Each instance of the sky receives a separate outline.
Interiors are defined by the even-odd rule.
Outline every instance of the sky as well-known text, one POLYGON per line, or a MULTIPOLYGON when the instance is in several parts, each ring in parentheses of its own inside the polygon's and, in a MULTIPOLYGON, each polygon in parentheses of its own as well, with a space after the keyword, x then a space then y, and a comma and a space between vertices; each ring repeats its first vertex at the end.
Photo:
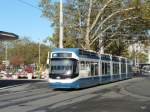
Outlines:
POLYGON ((31 40, 37 42, 40 40, 44 40, 46 37, 51 36, 52 36, 53 32, 53 28, 50 25, 50 23, 47 18, 41 16, 42 14, 41 10, 39 8, 38 10, 38 4, 39 0, 0 0, 0 31, 5 31, 17 34, 20 37, 29 37, 30 39, 31 40), (24 3, 23 2, 23 1, 29 3, 33 5, 34 7, 31 6, 24 3), (37 8, 35 8, 36 6, 37 8))

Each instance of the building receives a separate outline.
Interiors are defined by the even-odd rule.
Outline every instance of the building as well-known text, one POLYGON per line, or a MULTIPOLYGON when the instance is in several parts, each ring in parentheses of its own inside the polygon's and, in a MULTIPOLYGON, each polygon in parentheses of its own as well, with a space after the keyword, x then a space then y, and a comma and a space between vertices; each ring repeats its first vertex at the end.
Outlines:
POLYGON ((6 41, 11 40, 15 40, 19 38, 19 36, 13 33, 8 32, 0 31, 0 41, 6 41))
MULTIPOLYGON (((19 36, 13 33, 2 31, 0 31, 0 42, 5 42, 15 40, 19 38, 19 36)), ((4 47, 5 51, 5 59, 4 60, 0 60, 4 63, 2 64, 8 65, 9 63, 8 59, 7 58, 7 44, 4 46, 0 46, 0 52, 4 47)))

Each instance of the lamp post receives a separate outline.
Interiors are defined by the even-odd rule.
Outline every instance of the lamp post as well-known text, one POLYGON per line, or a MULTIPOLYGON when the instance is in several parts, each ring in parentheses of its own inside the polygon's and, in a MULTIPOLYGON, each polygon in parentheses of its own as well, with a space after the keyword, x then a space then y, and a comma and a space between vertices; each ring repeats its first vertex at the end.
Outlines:
POLYGON ((8 44, 9 43, 5 42, 5 68, 6 72, 9 64, 8 57, 8 44))
POLYGON ((7 63, 8 55, 8 50, 7 41, 5 44, 6 49, 5 47, 5 60, 7 63))

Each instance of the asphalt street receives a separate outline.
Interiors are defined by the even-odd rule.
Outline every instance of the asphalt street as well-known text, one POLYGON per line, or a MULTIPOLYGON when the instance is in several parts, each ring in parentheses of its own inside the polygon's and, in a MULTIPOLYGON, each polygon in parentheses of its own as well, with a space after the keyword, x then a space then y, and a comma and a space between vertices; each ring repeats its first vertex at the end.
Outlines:
POLYGON ((48 87, 48 84, 45 80, 45 82, 41 82, 31 83, 19 85, 13 87, 3 88, 0 89, 0 112, 150 112, 150 77, 141 77, 137 78, 134 78, 127 80, 117 82, 104 85, 102 85, 90 88, 78 90, 53 90, 48 87))
POLYGON ((5 79, 0 79, 0 89, 2 87, 6 87, 14 85, 19 85, 17 84, 21 85, 19 84, 31 83, 44 81, 45 80, 38 79, 34 80, 36 79, 30 79, 32 80, 26 79, 15 79, 7 80, 9 79, 3 80, 5 79))

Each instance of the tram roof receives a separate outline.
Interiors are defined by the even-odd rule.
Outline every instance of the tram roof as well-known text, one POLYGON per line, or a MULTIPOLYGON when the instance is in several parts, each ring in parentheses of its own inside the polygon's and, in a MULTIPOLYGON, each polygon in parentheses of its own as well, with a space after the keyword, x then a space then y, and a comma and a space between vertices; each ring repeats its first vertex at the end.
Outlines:
MULTIPOLYGON (((99 59, 100 58, 98 54, 96 52, 88 50, 86 50, 78 48, 55 48, 51 51, 54 52, 61 52, 59 51, 64 52, 73 52, 79 56, 88 58, 99 59)), ((109 54, 101 54, 101 60, 111 60, 111 58, 112 56, 112 60, 115 61, 120 61, 120 58, 122 62, 126 62, 126 58, 125 57, 113 56, 109 54)))
POLYGON ((60 52, 58 51, 65 52, 73 52, 79 56, 84 57, 93 58, 97 58, 95 59, 99 58, 97 53, 93 51, 81 49, 79 48, 55 48, 51 51, 54 52, 60 52))
POLYGON ((79 51, 83 52, 81 51, 85 52, 84 51, 92 53, 97 53, 95 52, 90 50, 86 50, 78 48, 54 48, 53 51, 54 52, 62 51, 73 52, 79 53, 79 51))
POLYGON ((0 31, 0 41, 3 40, 1 41, 11 40, 15 40, 19 38, 19 36, 13 33, 8 32, 0 31))
POLYGON ((65 53, 65 51, 69 52, 73 52, 78 53, 79 49, 80 48, 55 48, 51 51, 55 52, 64 51, 65 53))

